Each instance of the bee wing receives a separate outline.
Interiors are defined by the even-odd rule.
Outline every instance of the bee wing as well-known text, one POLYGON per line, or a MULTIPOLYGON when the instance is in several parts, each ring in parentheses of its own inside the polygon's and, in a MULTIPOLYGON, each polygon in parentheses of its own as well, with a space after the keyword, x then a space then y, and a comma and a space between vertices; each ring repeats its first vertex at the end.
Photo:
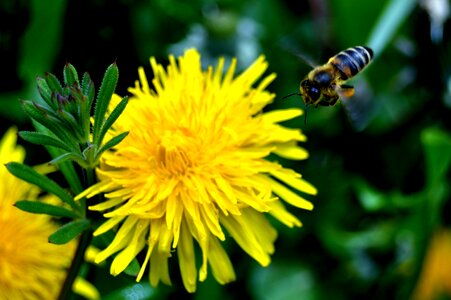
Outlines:
POLYGON ((361 131, 366 128, 375 115, 376 106, 373 100, 373 96, 367 82, 360 78, 353 81, 356 82, 356 88, 351 91, 349 86, 344 85, 336 88, 336 91, 339 95, 346 112, 349 120, 352 125, 356 131, 361 131))
POLYGON ((296 57, 301 61, 307 65, 313 68, 314 68, 320 65, 319 64, 315 62, 315 60, 311 57, 305 54, 305 51, 304 51, 297 49, 298 47, 293 46, 289 41, 285 40, 280 42, 279 41, 279 46, 283 49, 288 52, 292 55, 296 57))
POLYGON ((305 63, 310 66, 310 67, 315 68, 319 65, 313 62, 315 61, 310 57, 302 53, 295 53, 294 55, 304 62, 305 63))

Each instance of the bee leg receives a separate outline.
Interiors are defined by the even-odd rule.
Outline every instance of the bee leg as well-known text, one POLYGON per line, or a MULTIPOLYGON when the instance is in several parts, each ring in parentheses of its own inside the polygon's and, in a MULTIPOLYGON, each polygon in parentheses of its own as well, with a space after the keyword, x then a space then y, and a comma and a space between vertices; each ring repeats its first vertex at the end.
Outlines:
POLYGON ((321 106, 328 106, 330 105, 328 101, 324 100, 326 99, 322 97, 315 102, 312 104, 316 107, 314 108, 318 108, 319 104, 321 106))
POLYGON ((340 85, 338 93, 339 93, 341 97, 345 98, 349 98, 353 96, 355 92, 354 87, 350 85, 340 85))
POLYGON ((337 102, 339 98, 338 97, 332 100, 332 101, 327 104, 330 106, 334 106, 337 102))

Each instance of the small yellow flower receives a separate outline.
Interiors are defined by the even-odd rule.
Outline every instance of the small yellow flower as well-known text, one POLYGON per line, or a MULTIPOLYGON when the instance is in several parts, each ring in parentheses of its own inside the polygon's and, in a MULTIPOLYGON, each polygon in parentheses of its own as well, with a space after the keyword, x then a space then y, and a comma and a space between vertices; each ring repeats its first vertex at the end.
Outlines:
MULTIPOLYGON (((268 67, 261 56, 244 72, 234 78, 236 61, 232 60, 228 71, 223 75, 224 59, 220 59, 215 71, 212 67, 202 72, 199 52, 190 48, 177 61, 173 56, 169 56, 170 64, 166 70, 151 57, 150 62, 155 77, 152 81, 153 89, 149 86, 143 67, 139 69, 139 82, 129 90, 132 94, 128 106, 113 128, 118 132, 129 131, 128 137, 111 151, 104 154, 97 172, 99 181, 76 198, 105 193, 106 201, 90 207, 91 210, 102 211, 108 220, 93 233, 99 235, 111 229, 118 231, 111 244, 97 255, 96 262, 100 262, 119 251, 111 266, 111 274, 118 275, 147 246, 146 253, 137 281, 141 279, 146 266, 150 263, 150 282, 154 287, 161 281, 169 285, 168 259, 176 248, 184 286, 190 293, 195 291, 197 278, 202 281, 206 280, 208 263, 213 276, 222 284, 235 280, 232 264, 221 244, 228 236, 232 237, 242 249, 263 266, 269 265, 277 233, 265 216, 269 214, 289 227, 301 226, 301 222, 285 209, 283 202, 310 211, 314 206, 288 187, 312 195, 316 194, 316 189, 295 172, 267 159, 271 153, 287 159, 299 160, 307 158, 307 152, 296 144, 307 139, 299 129, 290 129, 277 124, 301 115, 303 110, 288 109, 262 113, 262 109, 273 100, 274 95, 264 89, 275 79, 275 74, 269 75, 253 87, 268 67), (200 269, 196 268, 194 239, 203 253, 200 269)), ((118 95, 112 99, 113 104, 120 100, 118 95)))
POLYGON ((30 200, 37 199, 40 190, 15 177, 8 172, 4 165, 8 162, 23 162, 25 154, 24 148, 16 145, 16 128, 10 128, 0 142, 0 157, 1 161, 0 176, 0 299, 56 299, 66 276, 66 269, 70 264, 73 254, 75 244, 71 243, 63 246, 55 245, 48 243, 48 236, 58 228, 47 215, 35 215, 23 212, 13 205, 19 200, 30 200))

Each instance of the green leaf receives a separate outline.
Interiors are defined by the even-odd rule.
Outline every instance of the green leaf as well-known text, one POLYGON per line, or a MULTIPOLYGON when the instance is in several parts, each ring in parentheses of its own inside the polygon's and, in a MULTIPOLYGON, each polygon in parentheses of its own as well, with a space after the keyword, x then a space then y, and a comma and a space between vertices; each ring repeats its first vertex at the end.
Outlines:
POLYGON ((20 137, 29 142, 35 144, 55 147, 70 152, 74 151, 69 147, 71 146, 67 145, 63 142, 57 138, 42 133, 36 132, 26 131, 22 131, 18 133, 20 137))
POLYGON ((314 271, 310 267, 296 261, 286 259, 286 261, 279 261, 272 263, 268 268, 256 268, 250 269, 250 279, 253 284, 250 290, 255 299, 301 299, 305 300, 322 299, 319 294, 320 290, 319 287, 320 281, 315 280, 315 276, 314 271), (301 282, 304 284, 299 284, 301 282))
POLYGON ((90 76, 89 73, 85 72, 82 79, 82 84, 81 89, 82 87, 82 93, 86 96, 88 100, 89 108, 91 107, 94 100, 95 94, 95 89, 94 82, 92 81, 90 76))
MULTIPOLYGON (((81 184, 80 179, 71 161, 61 163, 58 165, 59 169, 63 174, 70 186, 70 187, 75 194, 79 194, 84 190, 81 184)), ((56 158, 64 153, 62 149, 51 147, 46 146, 46 148, 52 158, 56 158)), ((37 131, 47 135, 51 134, 49 130, 40 124, 33 120, 33 124, 37 131)))
POLYGON ((87 133, 86 139, 88 139, 91 132, 91 110, 92 106, 95 96, 95 87, 93 82, 90 77, 89 73, 85 72, 83 76, 82 81, 81 89, 84 96, 82 103, 81 101, 80 114, 80 118, 81 126, 84 132, 87 133))
POLYGON ((77 144, 74 142, 63 123, 56 118, 46 113, 46 109, 37 104, 30 101, 22 101, 22 106, 24 110, 30 117, 56 135, 60 140, 68 142, 72 142, 72 147, 76 147, 77 144))
POLYGON ((82 156, 75 153, 70 152, 68 153, 64 153, 57 157, 51 160, 49 163, 55 165, 60 164, 67 161, 73 161, 79 164, 81 167, 86 168, 87 166, 85 160, 82 156))
POLYGON ((80 142, 84 142, 83 137, 84 137, 83 128, 82 129, 80 125, 79 127, 78 121, 68 112, 64 110, 60 110, 59 109, 58 114, 60 118, 67 127, 70 128, 70 133, 76 141, 80 142))
POLYGON ((118 79, 119 72, 116 63, 114 63, 108 67, 103 78, 102 82, 97 98, 95 105, 94 118, 93 138, 94 144, 100 144, 98 139, 101 128, 104 122, 105 115, 109 105, 112 96, 115 90, 118 79))
POLYGON ((98 138, 99 140, 100 145, 106 133, 111 127, 117 119, 122 113, 126 107, 128 103, 128 97, 124 97, 121 101, 114 109, 111 113, 108 118, 102 126, 101 131, 98 138))
POLYGON ((105 151, 115 146, 121 142, 128 134, 128 132, 124 132, 116 136, 111 139, 106 143, 102 146, 96 154, 96 160, 100 158, 101 154, 105 151))
POLYGON ((138 274, 140 269, 141 268, 139 263, 137 259, 135 257, 126 268, 125 267, 124 273, 130 276, 134 276, 135 278, 138 274))
POLYGON ((79 218, 79 215, 65 208, 42 202, 38 201, 22 200, 15 203, 15 206, 20 209, 27 212, 37 214, 45 214, 57 217, 79 218))
POLYGON ((48 72, 46 72, 45 75, 45 79, 50 89, 53 93, 56 93, 63 94, 63 90, 61 84, 56 76, 48 72))
POLYGON ((389 43, 392 38, 396 32, 402 24, 409 16, 412 12, 415 7, 416 7, 417 1, 413 0, 406 0, 402 1, 396 0, 390 0, 387 4, 383 12, 379 18, 378 21, 373 29, 369 39, 366 45, 370 47, 376 54, 380 54, 389 43))
POLYGON ((75 82, 78 86, 79 81, 78 76, 78 74, 75 68, 72 64, 68 63, 67 62, 63 69, 64 81, 65 85, 73 85, 75 82))
POLYGON ((47 177, 37 172, 32 168, 23 164, 15 162, 11 162, 5 165, 9 172, 15 176, 29 183, 36 185, 44 191, 48 192, 57 196, 64 202, 70 205, 73 209, 78 209, 77 205, 73 199, 74 198, 56 183, 47 177))
POLYGON ((82 99, 80 102, 80 111, 79 122, 81 126, 81 128, 84 134, 83 138, 85 141, 89 141, 90 137, 90 107, 89 105, 87 96, 83 95, 82 99))
POLYGON ((49 236, 49 242, 55 244, 61 245, 69 242, 90 227, 90 222, 86 219, 79 219, 81 220, 76 220, 68 223, 59 228, 58 230, 49 236))
POLYGON ((48 105, 54 109, 58 108, 56 106, 56 105, 57 104, 52 101, 52 92, 45 79, 40 77, 37 77, 36 80, 38 91, 41 97, 45 102, 48 105))
POLYGON ((428 128, 423 130, 421 134, 421 141, 422 141, 426 159, 426 172, 428 183, 430 184, 438 182, 446 176, 446 172, 449 168, 451 164, 451 136, 447 133, 439 129, 435 128, 428 128))

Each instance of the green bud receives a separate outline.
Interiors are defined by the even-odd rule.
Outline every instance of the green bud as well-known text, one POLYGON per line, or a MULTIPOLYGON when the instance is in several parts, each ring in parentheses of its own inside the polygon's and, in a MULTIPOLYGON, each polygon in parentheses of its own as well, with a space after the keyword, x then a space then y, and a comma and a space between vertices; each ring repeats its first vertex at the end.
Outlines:
POLYGON ((45 79, 48 85, 52 92, 57 92, 61 94, 63 94, 63 90, 61 85, 59 81, 56 76, 48 72, 46 72, 45 75, 45 79))
POLYGON ((79 85, 78 74, 75 68, 72 64, 68 63, 65 64, 63 72, 64 78, 64 82, 66 86, 70 86, 74 84, 79 85))

